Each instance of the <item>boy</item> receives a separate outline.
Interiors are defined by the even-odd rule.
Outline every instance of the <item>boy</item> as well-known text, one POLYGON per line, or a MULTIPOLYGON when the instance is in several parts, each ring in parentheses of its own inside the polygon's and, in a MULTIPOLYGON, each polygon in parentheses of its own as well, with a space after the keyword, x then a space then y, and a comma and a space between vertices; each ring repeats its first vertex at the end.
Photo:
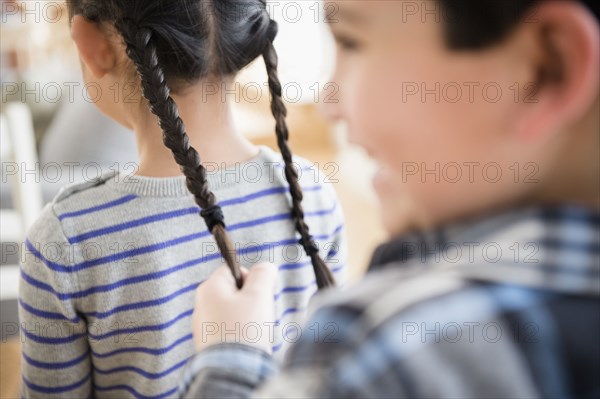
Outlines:
POLYGON ((340 86, 340 102, 330 107, 331 116, 347 121, 351 141, 364 147, 381 166, 374 180, 388 231, 397 238, 377 251, 371 272, 363 282, 347 292, 326 295, 278 373, 268 353, 269 337, 266 333, 253 340, 243 335, 226 335, 236 325, 265 325, 271 321, 273 268, 262 263, 246 274, 244 288, 238 292, 228 271, 222 267, 196 291, 198 304, 210 297, 215 306, 194 317, 196 347, 201 351, 190 363, 181 389, 187 397, 407 397, 596 397, 600 394, 599 371, 600 218, 599 93, 600 41, 597 6, 575 1, 441 1, 433 2, 367 1, 333 2, 330 25, 338 44, 338 64, 334 80, 340 86), (206 325, 222 326, 223 334, 207 334, 206 325))

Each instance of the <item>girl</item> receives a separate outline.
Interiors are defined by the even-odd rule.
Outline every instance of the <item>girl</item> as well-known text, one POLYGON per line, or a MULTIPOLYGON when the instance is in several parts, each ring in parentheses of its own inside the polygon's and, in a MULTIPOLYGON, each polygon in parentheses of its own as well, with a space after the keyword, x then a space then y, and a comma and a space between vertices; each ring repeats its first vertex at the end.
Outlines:
MULTIPOLYGON (((128 177, 113 173, 96 180, 66 188, 47 207, 28 235, 22 268, 20 311, 23 330, 23 397, 117 397, 160 398, 173 396, 184 364, 193 353, 190 323, 195 289, 224 258, 241 286, 240 264, 247 266, 266 259, 279 265, 279 289, 275 295, 276 341, 271 351, 283 355, 288 323, 300 321, 315 286, 326 287, 342 280, 344 253, 342 215, 331 187, 315 183, 307 162, 296 158, 307 179, 299 179, 287 142, 286 112, 277 75, 277 57, 273 45, 278 28, 266 13, 264 1, 222 2, 179 0, 80 0, 68 2, 72 36, 79 51, 85 82, 100 88, 103 94, 96 103, 100 110, 135 132, 140 162, 136 176, 128 177), (207 98, 202 91, 205 85, 224 88, 242 68, 261 55, 265 60, 277 137, 284 161, 269 149, 254 147, 233 128, 227 103, 220 100, 222 92, 207 98), (140 87, 140 102, 112 96, 114 88, 140 87), (228 165, 220 171, 208 173, 201 161, 228 165)), ((227 334, 251 336, 254 332, 241 326, 227 334)))

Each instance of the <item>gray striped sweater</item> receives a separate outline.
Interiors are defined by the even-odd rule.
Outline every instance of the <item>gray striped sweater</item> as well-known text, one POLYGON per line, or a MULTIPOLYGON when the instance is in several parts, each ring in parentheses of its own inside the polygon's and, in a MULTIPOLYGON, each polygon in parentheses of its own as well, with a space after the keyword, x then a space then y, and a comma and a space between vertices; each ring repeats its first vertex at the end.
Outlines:
MULTIPOLYGON (((113 173, 96 180, 67 187, 48 205, 29 232, 22 252, 20 294, 20 316, 23 347, 23 397, 89 398, 165 398, 174 397, 184 365, 193 354, 191 319, 195 289, 221 262, 221 257, 181 177, 166 178, 128 177, 113 173)), ((309 299, 316 291, 315 278, 310 261, 299 244, 290 212, 290 199, 280 156, 266 147, 261 147, 260 154, 252 160, 208 175, 209 183, 223 209, 227 225, 241 264, 248 267, 260 261, 271 261, 279 267, 279 278, 275 296, 277 325, 274 330, 274 353, 281 359, 288 344, 298 339, 296 324, 303 321, 309 299)), ((325 174, 299 157, 296 162, 301 172, 300 181, 306 195, 303 202, 307 222, 324 258, 341 284, 346 266, 343 217, 333 189, 325 174)))

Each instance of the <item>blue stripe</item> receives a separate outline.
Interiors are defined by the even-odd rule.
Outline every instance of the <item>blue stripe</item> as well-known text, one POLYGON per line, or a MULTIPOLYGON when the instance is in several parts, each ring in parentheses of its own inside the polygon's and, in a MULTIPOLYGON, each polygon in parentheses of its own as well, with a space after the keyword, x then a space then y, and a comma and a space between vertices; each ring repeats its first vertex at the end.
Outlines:
POLYGON ((69 361, 52 363, 38 361, 29 357, 23 351, 23 356, 27 363, 33 366, 38 368, 55 370, 60 369, 68 368, 78 364, 84 360, 89 357, 90 352, 86 351, 83 355, 69 361))
MULTIPOLYGON (((227 227, 227 231, 234 231, 242 228, 246 228, 274 221, 291 219, 293 218, 291 211, 282 214, 278 214, 244 222, 237 223, 227 227)), ((333 209, 326 210, 322 210, 310 213, 306 213, 305 216, 309 217, 316 216, 321 216, 326 215, 331 213, 335 210, 335 206, 333 209)))
POLYGON ((338 254, 338 251, 334 248, 332 248, 328 253, 326 257, 327 261, 328 260, 334 257, 338 254))
MULTIPOLYGON (((268 243, 261 245, 244 248, 239 251, 237 251, 238 255, 245 255, 249 253, 254 252, 262 251, 267 249, 271 249, 278 246, 290 245, 299 244, 297 239, 295 238, 293 239, 284 240, 280 241, 276 241, 272 243, 268 243)), ((316 240, 325 240, 331 238, 327 235, 316 235, 312 237, 316 240)))
POLYGON ((26 338, 31 339, 32 341, 44 344, 58 345, 63 344, 70 343, 77 340, 81 338, 85 338, 85 334, 77 334, 61 338, 54 338, 35 335, 28 331, 24 328, 21 329, 26 338))
POLYGON ((171 326, 180 320, 186 317, 191 316, 193 312, 193 308, 178 315, 174 318, 162 324, 153 325, 149 325, 137 327, 127 328, 114 330, 106 333, 97 335, 88 332, 90 339, 99 340, 108 338, 116 335, 127 334, 131 334, 143 332, 148 331, 160 331, 165 329, 171 326))
MULTIPOLYGON (((289 192, 289 187, 285 186, 283 187, 276 187, 267 189, 257 192, 241 197, 233 198, 221 201, 220 204, 222 207, 237 204, 242 204, 257 198, 278 194, 284 194, 289 192)), ((318 185, 317 186, 303 187, 302 190, 304 192, 311 192, 320 191, 322 188, 322 186, 318 185)))
POLYGON ((50 312, 35 308, 32 306, 26 303, 20 298, 19 303, 23 309, 32 314, 39 317, 48 319, 57 320, 64 320, 69 321, 73 323, 78 323, 82 320, 78 317, 71 319, 67 318, 67 317, 60 313, 54 312, 50 312))
POLYGON ((211 233, 204 231, 187 235, 163 242, 135 249, 124 251, 116 254, 103 257, 89 261, 85 261, 71 266, 62 265, 45 259, 40 252, 36 250, 27 238, 25 242, 27 248, 32 253, 46 265, 50 269, 58 272, 71 273, 97 266, 102 264, 114 262, 127 258, 136 256, 160 250, 207 236, 211 233))
POLYGON ((252 220, 238 223, 227 227, 227 231, 234 231, 239 229, 251 227, 270 222, 275 221, 291 219, 292 218, 291 213, 286 213, 282 214, 274 215, 252 220))
POLYGON ((271 347, 273 348, 271 348, 274 353, 279 351, 281 348, 283 344, 283 341, 278 344, 271 347))
MULTIPOLYGON (((313 164, 314 165, 305 166, 298 169, 299 164, 295 163, 293 160, 294 164, 294 169, 304 171, 319 171, 318 167, 313 164)), ((273 165, 281 169, 284 169, 286 165, 285 166, 285 162, 281 161, 283 162, 274 163, 273 165)))
POLYGON ((199 207, 191 207, 163 213, 151 215, 147 217, 142 218, 95 230, 90 231, 73 237, 68 238, 69 244, 75 244, 88 239, 113 233, 151 223, 158 221, 171 219, 191 214, 195 214, 199 212, 199 207))
POLYGON ((75 217, 95 212, 117 206, 128 202, 138 197, 134 195, 128 195, 123 197, 116 200, 111 201, 107 203, 73 212, 66 213, 57 217, 61 221, 67 218, 75 217))
POLYGON ((54 387, 50 387, 34 384, 23 377, 23 381, 27 387, 35 391, 50 394, 61 393, 65 392, 70 391, 79 387, 85 383, 91 376, 91 371, 82 379, 72 384, 63 386, 54 387))
POLYGON ((92 350, 92 356, 99 358, 106 358, 118 355, 123 353, 127 353, 138 352, 147 354, 155 356, 159 356, 164 354, 170 351, 181 344, 187 341, 192 340, 193 336, 192 334, 188 334, 178 339, 171 344, 166 347, 162 348, 135 347, 121 348, 110 352, 102 353, 96 352, 92 350))
POLYGON ((93 368, 97 373, 105 375, 117 373, 122 372, 126 372, 130 371, 138 374, 148 379, 157 379, 162 378, 176 370, 182 367, 186 364, 190 357, 189 357, 167 369, 163 371, 158 373, 154 373, 148 372, 140 368, 131 366, 125 366, 104 370, 97 368, 93 368))
MULTIPOLYGON (((244 255, 255 252, 259 252, 265 250, 272 249, 278 246, 291 245, 298 244, 298 239, 287 239, 289 240, 275 241, 271 243, 267 243, 260 245, 243 248, 239 251, 237 251, 238 255, 244 255)), ((320 238, 318 237, 314 237, 315 239, 320 238)))
POLYGON ((332 233, 331 235, 333 236, 334 235, 339 233, 344 227, 344 225, 342 224, 337 227, 336 228, 332 233))
POLYGON ((335 212, 337 208, 337 203, 334 203, 334 204, 331 208, 323 210, 313 211, 309 212, 305 212, 305 217, 325 216, 329 215, 335 212))
POLYGON ((347 266, 344 264, 342 264, 336 267, 332 268, 331 267, 331 271, 334 273, 335 273, 341 270, 347 266))
POLYGON ((69 294, 62 294, 53 289, 54 288, 47 284, 30 276, 21 268, 20 273, 21 278, 31 285, 35 287, 54 294, 58 298, 65 299, 69 297, 61 298, 61 296, 66 295, 71 295, 69 294))
POLYGON ((153 300, 144 301, 118 306, 114 308, 109 311, 103 312, 83 312, 88 317, 94 317, 98 319, 103 319, 111 316, 116 313, 160 305, 168 302, 183 294, 193 291, 198 287, 199 283, 194 283, 187 286, 164 297, 153 300))
POLYGON ((123 390, 125 390, 132 394, 136 399, 160 399, 165 398, 176 393, 177 392, 177 388, 172 389, 156 396, 146 396, 140 393, 130 386, 125 384, 119 384, 121 385, 104 386, 94 385, 94 389, 98 391, 123 390))
POLYGON ((191 260, 159 272, 137 276, 120 280, 114 283, 104 285, 94 286, 88 289, 71 293, 60 293, 56 291, 48 285, 28 275, 21 269, 21 274, 24 280, 30 284, 53 294, 60 300, 66 300, 72 298, 80 298, 98 293, 108 292, 124 286, 152 280, 158 279, 178 271, 212 260, 217 259, 221 257, 220 253, 210 255, 191 260))
POLYGON ((316 281, 313 281, 307 285, 303 286, 294 286, 286 287, 284 288, 274 295, 274 300, 277 301, 282 294, 289 293, 296 293, 305 291, 309 288, 316 285, 316 281))
MULTIPOLYGON (((282 294, 289 293, 295 293, 302 292, 312 287, 317 285, 316 280, 313 280, 313 281, 306 285, 302 286, 291 286, 285 287, 277 293, 274 296, 274 301, 277 301, 282 294)), ((343 269, 346 266, 342 264, 342 265, 336 267, 331 269, 331 273, 336 273, 343 269)))
MULTIPOLYGON (((199 283, 195 283, 185 287, 168 295, 157 299, 144 301, 136 302, 115 307, 108 311, 104 312, 98 312, 94 311, 86 312, 81 312, 87 317, 94 317, 98 319, 103 319, 111 316, 117 313, 132 310, 161 305, 170 301, 184 294, 196 289, 199 283)), ((67 320, 72 321, 60 313, 46 312, 35 308, 20 301, 25 310, 34 315, 42 318, 67 320)))
POLYGON ((306 261, 308 262, 294 263, 289 263, 278 266, 278 270, 290 270, 302 268, 312 265, 312 261, 306 261))

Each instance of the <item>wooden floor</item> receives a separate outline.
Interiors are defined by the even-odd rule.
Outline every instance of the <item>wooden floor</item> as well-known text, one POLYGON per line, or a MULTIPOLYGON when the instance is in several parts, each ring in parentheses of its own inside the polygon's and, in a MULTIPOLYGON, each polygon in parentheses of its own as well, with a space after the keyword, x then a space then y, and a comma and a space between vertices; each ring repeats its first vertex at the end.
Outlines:
POLYGON ((0 399, 8 399, 19 398, 20 366, 20 349, 18 340, 10 340, 5 343, 0 343, 0 399))
MULTIPOLYGON (((305 133, 300 136, 302 140, 298 139, 291 141, 295 153, 301 155, 322 166, 332 161, 335 165, 326 170, 327 176, 333 176, 338 182, 334 184, 346 217, 346 228, 349 246, 349 282, 356 281, 363 274, 373 248, 384 239, 384 234, 381 228, 375 202, 370 188, 370 184, 364 170, 364 160, 360 153, 343 146, 338 145, 332 135, 324 131, 325 127, 316 122, 312 115, 299 115, 294 125, 302 131, 302 123, 310 123, 310 126, 304 126, 305 133), (336 173, 333 168, 338 168, 336 173)), ((18 340, 13 340, 5 343, 0 343, 0 399, 10 399, 19 397, 18 393, 20 378, 20 357, 18 340)), ((274 142, 270 137, 263 140, 257 139, 257 143, 273 146, 274 142)), ((289 117, 294 118, 294 114, 289 117)))

